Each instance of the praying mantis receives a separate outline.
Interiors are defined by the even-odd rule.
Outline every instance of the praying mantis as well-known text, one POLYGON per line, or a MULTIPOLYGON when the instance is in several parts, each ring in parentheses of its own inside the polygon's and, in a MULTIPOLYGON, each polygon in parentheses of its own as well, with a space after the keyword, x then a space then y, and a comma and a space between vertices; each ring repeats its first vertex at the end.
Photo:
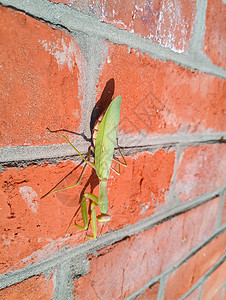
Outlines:
POLYGON ((85 162, 86 163, 80 176, 76 184, 50 192, 43 197, 55 192, 71 188, 77 186, 80 182, 87 166, 90 165, 95 170, 99 180, 99 197, 91 193, 84 193, 81 203, 81 212, 84 225, 82 226, 77 224, 72 225, 81 230, 87 230, 89 225, 88 218, 87 199, 91 199, 91 218, 90 222, 93 234, 93 236, 88 235, 87 237, 91 239, 96 239, 97 235, 97 222, 107 222, 112 218, 108 214, 109 204, 107 194, 107 184, 110 174, 110 169, 117 173, 116 174, 120 175, 120 165, 127 166, 126 161, 119 147, 119 151, 123 159, 123 163, 113 157, 117 137, 121 106, 121 96, 117 96, 110 104, 105 113, 100 116, 94 127, 92 137, 93 145, 89 146, 87 160, 68 139, 67 137, 56 131, 47 130, 50 132, 55 133, 64 138, 74 149, 85 162), (111 165, 113 160, 119 164, 119 169, 117 172, 111 165), (91 150, 95 156, 94 163, 90 161, 91 150), (101 214, 97 217, 95 207, 99 207, 101 214))

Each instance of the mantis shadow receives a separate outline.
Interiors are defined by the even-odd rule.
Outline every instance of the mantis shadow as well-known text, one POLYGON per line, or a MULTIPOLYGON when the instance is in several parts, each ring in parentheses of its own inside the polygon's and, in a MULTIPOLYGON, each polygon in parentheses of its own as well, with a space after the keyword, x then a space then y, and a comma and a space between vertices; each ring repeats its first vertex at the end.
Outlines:
MULTIPOLYGON (((91 116, 90 124, 91 138, 88 138, 84 133, 80 133, 74 132, 70 130, 62 129, 57 130, 54 132, 64 132, 77 135, 82 137, 86 141, 90 142, 93 147, 92 132, 96 122, 101 115, 101 114, 105 112, 108 107, 113 99, 114 91, 115 87, 115 83, 112 77, 106 84, 100 98, 97 102, 92 111, 91 116)), ((80 194, 79 201, 79 206, 70 221, 67 231, 76 217, 80 209, 83 195, 88 187, 90 186, 90 190, 91 194, 95 188, 99 183, 99 180, 94 169, 92 169, 92 172, 85 184, 80 194)), ((49 192, 45 194, 42 198, 46 196, 53 191, 61 184, 71 176, 85 161, 82 161, 57 183, 49 192)), ((68 206, 75 207, 77 202, 74 197, 67 201, 66 198, 67 198, 65 192, 63 197, 57 196, 57 197, 62 204, 68 206)), ((90 204, 89 205, 89 216, 91 212, 90 204)))
MULTIPOLYGON (((113 99, 115 87, 115 82, 113 78, 109 79, 111 80, 108 80, 100 97, 100 98, 95 105, 92 112, 91 117, 90 123, 90 127, 91 137, 92 135, 93 129, 97 120, 107 109, 113 99)), ((91 141, 91 142, 93 146, 93 141, 91 141)))
MULTIPOLYGON (((93 192, 93 191, 98 184, 99 184, 99 180, 97 176, 95 171, 92 168, 92 173, 89 177, 80 194, 79 203, 80 204, 76 211, 71 219, 70 223, 69 223, 67 231, 69 231, 68 230, 72 224, 73 221, 76 217, 80 209, 81 205, 82 198, 85 192, 89 185, 90 185, 90 190, 92 194, 93 192)), ((89 216, 91 213, 91 206, 89 202, 89 206, 88 210, 89 216)), ((90 223, 90 220, 89 221, 90 223)))
MULTIPOLYGON (((113 78, 109 79, 111 80, 108 80, 105 86, 100 98, 95 105, 92 111, 91 116, 90 125, 91 139, 91 143, 94 147, 93 143, 92 136, 93 129, 97 120, 107 109, 113 99, 115 87, 115 82, 113 78)), ((99 184, 99 180, 97 174, 96 176, 96 172, 92 169, 92 173, 83 188, 80 194, 79 204, 80 203, 81 205, 82 198, 85 191, 88 187, 90 184, 90 190, 92 194, 94 192, 93 191, 98 184, 99 184)), ((70 223, 69 226, 70 227, 80 208, 80 206, 76 211, 72 218, 70 223)), ((91 208, 89 203, 89 212, 88 210, 89 216, 91 212, 91 208)))
POLYGON ((64 132, 80 136, 86 141, 90 142, 93 146, 92 135, 93 129, 95 125, 96 121, 97 121, 101 114, 105 112, 113 99, 115 87, 115 82, 113 78, 109 79, 111 80, 108 80, 101 95, 99 99, 96 103, 92 111, 91 115, 90 124, 90 128, 91 138, 88 138, 84 133, 80 133, 65 129, 61 128, 62 129, 55 130, 55 132, 64 132))

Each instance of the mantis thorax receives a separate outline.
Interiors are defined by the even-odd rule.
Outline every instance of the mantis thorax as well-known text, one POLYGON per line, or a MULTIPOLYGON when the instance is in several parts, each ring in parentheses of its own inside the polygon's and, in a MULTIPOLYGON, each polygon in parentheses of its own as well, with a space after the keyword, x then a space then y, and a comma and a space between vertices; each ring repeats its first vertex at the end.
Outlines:
POLYGON ((98 205, 102 214, 106 214, 108 210, 108 205, 109 207, 108 203, 107 190, 107 178, 104 178, 100 180, 99 189, 98 205))

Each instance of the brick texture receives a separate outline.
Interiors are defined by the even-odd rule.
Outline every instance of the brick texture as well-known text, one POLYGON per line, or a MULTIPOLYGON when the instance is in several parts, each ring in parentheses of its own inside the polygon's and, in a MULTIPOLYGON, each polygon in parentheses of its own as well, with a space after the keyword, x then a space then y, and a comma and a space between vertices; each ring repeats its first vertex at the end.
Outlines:
MULTIPOLYGON (((52 189, 57 189, 75 184, 82 170, 79 159, 64 161, 55 165, 46 163, 29 165, 24 162, 24 168, 6 167, 0 174, 0 273, 0 277, 6 287, 0 291, 0 299, 58 299, 62 290, 54 274, 43 272, 58 262, 59 254, 67 268, 61 268, 59 276, 64 280, 74 280, 73 284, 63 283, 75 299, 124 299, 149 285, 150 280, 155 283, 144 291, 137 299, 157 299, 164 294, 164 299, 171 300, 180 299, 187 293, 191 292, 187 299, 222 300, 225 295, 225 262, 214 270, 224 254, 226 241, 226 233, 217 236, 218 225, 223 229, 226 212, 221 197, 226 176, 226 155, 223 134, 226 130, 225 107, 226 84, 221 72, 226 68, 225 49, 225 0, 206 0, 207 8, 203 15, 198 14, 200 1, 161 0, 49 0, 37 4, 39 8, 48 6, 51 11, 39 10, 37 19, 36 13, 17 1, 18 10, 7 4, 0 5, 0 146, 4 153, 19 149, 19 153, 30 146, 47 151, 45 145, 62 144, 64 140, 46 131, 47 126, 53 130, 64 129, 79 133, 87 133, 89 114, 93 123, 95 113, 100 114, 115 95, 122 95, 122 103, 119 131, 124 140, 133 141, 133 147, 128 148, 127 167, 121 167, 121 176, 111 172, 107 187, 110 222, 97 224, 97 237, 109 232, 106 238, 98 240, 98 251, 94 251, 97 240, 82 245, 92 233, 90 224, 86 232, 76 228, 73 224, 83 225, 81 213, 81 200, 85 192, 99 196, 98 179, 94 169, 88 167, 79 186, 43 197, 52 189), (81 28, 75 16, 85 15, 89 26, 99 23, 92 36, 81 28), (82 262, 77 252, 87 255, 90 271, 84 276, 78 275, 82 262), (163 147, 145 144, 150 137, 161 142, 165 136, 167 144, 170 139, 180 141, 163 147), (202 51, 204 64, 201 70, 209 69, 208 73, 201 73, 198 63, 201 54, 189 48, 191 43, 202 51), (147 229, 149 222, 154 222, 155 217, 164 218, 168 213, 174 217, 160 220, 154 227, 147 229), (194 25, 203 38, 199 46, 193 38, 194 25), (31 277, 19 283, 18 272, 29 272, 31 277), (117 230, 125 228, 123 238, 117 242, 117 230), (68 31, 60 16, 66 17, 71 25, 68 31), (135 154, 136 141, 145 147, 135 154), (196 196, 205 203, 194 208, 196 196), (109 30, 109 39, 105 39, 101 27, 109 30), (137 231, 136 235, 128 236, 129 229, 137 231), (54 13, 55 8, 59 13, 56 25, 54 13), (158 48, 160 60, 153 57, 158 48), (203 35, 198 25, 205 25, 203 35), (91 112, 92 101, 96 103, 95 109, 91 112), (189 142, 194 138, 200 139, 195 143, 189 142), (214 271, 207 279, 208 270, 214 271), (189 211, 185 212, 189 205, 194 205, 189 211), (188 142, 180 143, 188 136, 188 142), (121 45, 117 43, 125 36, 121 45), (53 18, 48 20, 49 12, 53 18), (211 136, 211 141, 205 142, 211 136)), ((69 139, 79 147, 75 136, 69 133, 69 139)), ((90 201, 87 199, 89 220, 90 222, 90 201)), ((114 161, 112 167, 119 169, 114 161)), ((95 211, 100 214, 98 206, 95 211)))
POLYGON ((83 63, 85 68, 86 63, 76 42, 71 36, 61 31, 54 29, 47 25, 23 14, 0 6, 0 34, 1 38, 0 51, 0 60, 1 70, 0 74, 1 98, 0 116, 1 146, 34 145, 50 144, 51 142, 60 143, 64 142, 53 135, 47 134, 46 129, 49 126, 52 130, 62 128, 76 131, 80 125, 81 111, 81 96, 79 93, 83 88, 82 78, 83 76, 79 69, 79 64, 83 63))
POLYGON ((213 240, 199 251, 193 256, 184 263, 175 271, 169 276, 165 289, 164 298, 168 300, 172 299, 178 299, 188 292, 193 285, 212 267, 217 263, 224 254, 226 242, 226 233, 225 233, 218 237, 213 240), (175 290, 175 285, 177 287, 175 290))
MULTIPOLYGON (((0 227, 4 229, 1 238, 1 273, 8 269, 13 270, 44 259, 69 243, 68 239, 64 239, 67 227, 75 211, 76 205, 79 207, 79 194, 84 187, 84 183, 90 174, 88 169, 80 187, 76 189, 71 189, 67 198, 62 194, 58 195, 54 194, 42 199, 39 198, 52 188, 71 171, 77 166, 73 163, 68 162, 61 163, 56 166, 49 166, 45 164, 41 166, 30 166, 24 169, 19 170, 15 168, 8 169, 0 175, 1 187, 0 195, 1 201, 1 223, 0 227)), ((83 239, 79 232, 77 232, 76 240, 82 243, 83 239)), ((74 182, 78 176, 79 169, 73 174, 74 182)), ((69 182, 62 182, 66 185, 69 182)), ((58 187, 62 187, 63 184, 58 187)))
POLYGON ((191 294, 184 299, 187 300, 198 300, 199 299, 198 296, 199 298, 200 288, 196 288, 192 293, 189 293, 191 294))
POLYGON ((176 190, 182 201, 186 201, 191 199, 201 194, 205 193, 210 192, 220 187, 225 183, 226 173, 226 165, 225 144, 218 145, 207 145, 191 147, 186 148, 180 158, 178 166, 177 175, 177 179, 176 190))
POLYGON ((121 118, 119 130, 126 134, 138 134, 144 131, 148 134, 164 134, 181 133, 210 132, 226 130, 223 112, 225 105, 224 97, 226 85, 224 85, 224 80, 220 79, 208 74, 202 74, 197 71, 193 72, 169 61, 165 62, 156 60, 141 52, 124 46, 120 46, 107 43, 108 49, 108 55, 104 64, 100 71, 100 75, 98 87, 98 100, 107 82, 113 78, 114 82, 112 89, 116 95, 122 94, 122 100, 121 118))
POLYGON ((155 284, 151 286, 143 292, 140 296, 136 297, 137 300, 156 300, 158 295, 159 288, 160 282, 159 282, 155 283, 155 284))
MULTIPOLYGON (((211 274, 207 280, 204 285, 203 292, 201 298, 202 300, 209 299, 216 293, 220 286, 221 287, 225 281, 226 275, 226 262, 224 262, 211 274)), ((215 299, 220 299, 218 298, 217 298, 215 299)))
MULTIPOLYGON (((75 245, 84 241, 85 233, 75 228, 70 229, 73 234, 73 241, 68 240, 65 235, 67 227, 75 212, 80 210, 76 217, 76 222, 81 224, 80 202, 84 192, 92 192, 98 196, 98 179, 92 169, 88 168, 79 186, 73 189, 56 193, 43 199, 39 199, 64 178, 63 182, 56 187, 59 188, 74 184, 79 176, 81 168, 74 170, 77 166, 71 162, 63 162, 55 166, 49 166, 45 164, 41 166, 30 166, 24 169, 11 168, 2 173, 0 179, 1 188, 0 192, 2 205, 0 226, 5 229, 1 239, 1 252, 2 272, 7 269, 20 267, 32 262, 44 259, 47 254, 56 252, 60 248, 71 243, 75 245), (68 174, 73 170, 72 174, 68 174), (32 257, 28 258, 32 253, 32 257), (42 255, 42 248, 44 257, 42 255)), ((98 234, 124 227, 129 224, 133 224, 144 218, 149 216, 163 206, 165 202, 165 194, 169 189, 174 165, 175 153, 159 150, 155 154, 145 153, 126 158, 129 167, 123 168, 120 176, 114 173, 111 174, 108 185, 109 213, 112 217, 111 221, 104 225, 98 224, 98 234)))
POLYGON ((187 1, 167 0, 160 0, 146 1, 142 0, 136 1, 126 0, 122 1, 118 0, 99 0, 101 1, 91 0, 86 2, 82 1, 66 0, 52 0, 53 2, 66 4, 77 8, 87 13, 91 13, 97 17, 102 21, 112 24, 117 27, 140 35, 176 52, 181 53, 187 53, 194 28, 196 7, 196 0, 187 1))
POLYGON ((176 217, 151 229, 113 245, 106 249, 102 250, 90 259, 90 273, 74 282, 74 295, 75 299, 90 299, 90 295, 95 295, 94 299, 123 299, 133 293, 144 285, 152 278, 167 270, 171 266, 181 259, 185 255, 209 236, 213 233, 219 202, 219 197, 193 210, 176 217), (115 275, 116 276, 106 276, 106 270, 115 275), (205 214, 205 218, 201 217, 205 214))
POLYGON ((221 221, 221 225, 225 224, 226 222, 226 195, 225 193, 224 200, 224 205, 222 211, 221 221))
POLYGON ((207 0, 206 25, 205 37, 204 41, 203 50, 208 56, 212 62, 222 68, 226 69, 226 56, 225 52, 226 44, 226 30, 224 30, 226 23, 225 15, 226 13, 226 5, 224 1, 220 0, 213 1, 211 0, 207 0))
POLYGON ((215 292, 213 298, 212 296, 211 300, 224 300, 225 298, 225 288, 223 285, 223 287, 217 290, 217 292, 215 292))
POLYGON ((22 282, 9 287, 2 290, 0 290, 0 298, 3 300, 34 300, 32 299, 48 300, 52 299, 54 292, 54 287, 53 282, 51 278, 49 279, 46 278, 42 275, 38 275, 40 276, 35 276, 28 279, 22 282))

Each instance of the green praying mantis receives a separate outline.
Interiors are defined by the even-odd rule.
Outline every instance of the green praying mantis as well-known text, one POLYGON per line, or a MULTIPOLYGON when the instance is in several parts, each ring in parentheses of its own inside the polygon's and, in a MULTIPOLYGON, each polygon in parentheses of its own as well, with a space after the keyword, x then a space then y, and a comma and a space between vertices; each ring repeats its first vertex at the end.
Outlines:
POLYGON ((91 218, 90 222, 93 234, 93 236, 86 236, 91 239, 96 239, 97 235, 97 222, 107 222, 112 218, 108 214, 109 204, 107 194, 107 183, 110 174, 110 170, 113 170, 116 174, 120 175, 120 165, 128 166, 123 155, 119 147, 119 151, 123 159, 123 163, 113 157, 117 137, 121 106, 121 96, 117 96, 110 104, 105 113, 100 116, 94 127, 92 137, 93 145, 89 146, 88 151, 87 159, 74 147, 67 137, 56 131, 49 130, 50 132, 55 133, 64 138, 74 149, 85 162, 86 163, 80 176, 76 184, 56 190, 50 192, 43 197, 45 197, 50 194, 59 191, 75 187, 80 183, 86 168, 89 164, 95 170, 99 180, 99 197, 91 193, 85 193, 82 198, 81 205, 81 212, 84 225, 82 226, 76 224, 72 226, 82 230, 87 230, 89 225, 88 218, 87 199, 91 199, 91 218), (111 166, 112 160, 118 163, 119 167, 118 171, 111 166), (90 161, 91 151, 95 154, 94 162, 90 161), (95 207, 99 207, 101 214, 97 217, 95 207))

